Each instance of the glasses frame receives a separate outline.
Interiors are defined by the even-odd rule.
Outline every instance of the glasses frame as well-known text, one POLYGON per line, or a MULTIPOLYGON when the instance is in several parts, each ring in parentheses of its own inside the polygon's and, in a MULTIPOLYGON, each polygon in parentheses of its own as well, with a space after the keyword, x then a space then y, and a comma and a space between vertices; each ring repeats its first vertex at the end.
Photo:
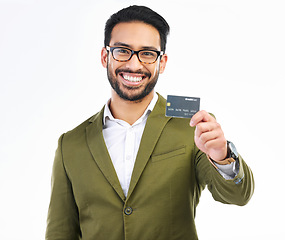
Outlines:
POLYGON ((152 64, 156 62, 158 58, 162 56, 163 54, 164 56, 164 52, 163 51, 153 50, 144 49, 136 51, 133 50, 129 48, 125 47, 114 47, 106 46, 106 50, 111 52, 113 59, 119 62, 126 62, 130 60, 133 56, 134 54, 137 55, 138 60, 142 63, 147 64, 152 64), (125 60, 119 60, 114 57, 113 51, 118 48, 122 49, 126 49, 130 51, 131 51, 131 55, 130 55, 129 59, 125 60), (139 53, 143 51, 148 51, 155 52, 157 55, 156 59, 154 61, 150 63, 141 61, 140 56, 139 58, 139 53))

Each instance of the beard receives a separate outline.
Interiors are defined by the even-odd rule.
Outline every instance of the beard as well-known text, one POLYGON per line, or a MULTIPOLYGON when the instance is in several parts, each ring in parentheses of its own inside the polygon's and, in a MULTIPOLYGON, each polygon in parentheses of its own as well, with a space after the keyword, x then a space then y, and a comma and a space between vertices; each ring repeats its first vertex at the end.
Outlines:
POLYGON ((115 73, 115 77, 109 70, 109 68, 107 65, 107 76, 110 84, 113 89, 118 95, 118 96, 124 100, 136 102, 142 101, 141 100, 151 93, 155 86, 157 82, 159 75, 158 71, 154 76, 151 80, 151 74, 152 73, 139 71, 135 72, 125 69, 116 69, 115 73), (134 87, 126 86, 121 84, 121 87, 116 77, 121 72, 126 72, 130 73, 143 74, 144 76, 149 78, 150 80, 145 87, 143 86, 134 87))

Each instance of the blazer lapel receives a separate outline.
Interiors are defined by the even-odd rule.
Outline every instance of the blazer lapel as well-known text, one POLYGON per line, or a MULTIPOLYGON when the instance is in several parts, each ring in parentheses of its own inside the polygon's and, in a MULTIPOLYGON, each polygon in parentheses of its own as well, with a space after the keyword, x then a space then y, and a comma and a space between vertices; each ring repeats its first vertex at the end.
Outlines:
POLYGON ((128 195, 126 201, 130 197, 148 161, 161 134, 166 124, 172 117, 165 117, 165 110, 166 100, 159 95, 159 98, 157 103, 150 115, 149 115, 144 131, 141 141, 140 146, 135 163, 129 188, 128 195))
POLYGON ((125 200, 125 197, 113 165, 106 146, 104 140, 102 131, 103 125, 103 119, 104 107, 101 111, 90 119, 91 124, 87 126, 86 131, 87 139, 87 143, 95 161, 102 172, 108 181, 123 201, 125 200))

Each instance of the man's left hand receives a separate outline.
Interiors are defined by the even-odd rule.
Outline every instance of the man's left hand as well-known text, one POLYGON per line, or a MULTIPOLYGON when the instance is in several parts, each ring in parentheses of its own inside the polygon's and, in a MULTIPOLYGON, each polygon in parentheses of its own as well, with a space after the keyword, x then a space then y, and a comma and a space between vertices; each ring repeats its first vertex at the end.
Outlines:
POLYGON ((197 147, 202 151, 208 155, 211 159, 218 163, 223 160, 227 157, 227 142, 221 127, 214 117, 207 112, 203 110, 196 113, 192 118, 190 122, 190 126, 192 127, 196 126, 194 139, 197 147))

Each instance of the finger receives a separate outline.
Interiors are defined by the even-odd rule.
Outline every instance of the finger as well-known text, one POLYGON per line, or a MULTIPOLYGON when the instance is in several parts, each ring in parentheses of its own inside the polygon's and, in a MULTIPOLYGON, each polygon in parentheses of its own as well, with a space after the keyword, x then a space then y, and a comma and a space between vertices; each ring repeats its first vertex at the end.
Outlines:
POLYGON ((195 142, 198 148, 202 151, 211 156, 212 156, 212 159, 216 160, 225 158, 227 151, 227 144, 226 140, 223 135, 218 134, 220 133, 215 133, 215 131, 210 131, 212 132, 207 132, 202 134, 199 138, 195 135, 195 142))
POLYGON ((195 131, 195 135, 199 137, 202 136, 200 135, 206 132, 210 132, 216 130, 214 129, 219 129, 217 130, 221 131, 221 127, 219 123, 215 122, 200 122, 196 127, 195 131))
POLYGON ((208 149, 219 149, 226 148, 227 144, 226 140, 223 138, 219 137, 217 138, 216 138, 209 140, 205 143, 205 148, 208 149))
POLYGON ((191 118, 190 125, 192 127, 196 126, 198 123, 203 122, 212 122, 216 121, 214 117, 209 114, 209 113, 204 110, 202 110, 198 112, 191 118))
POLYGON ((215 129, 217 130, 214 130, 206 132, 201 133, 198 137, 198 135, 196 135, 197 139, 201 145, 202 144, 205 145, 210 141, 220 138, 221 134, 219 130, 215 129))

